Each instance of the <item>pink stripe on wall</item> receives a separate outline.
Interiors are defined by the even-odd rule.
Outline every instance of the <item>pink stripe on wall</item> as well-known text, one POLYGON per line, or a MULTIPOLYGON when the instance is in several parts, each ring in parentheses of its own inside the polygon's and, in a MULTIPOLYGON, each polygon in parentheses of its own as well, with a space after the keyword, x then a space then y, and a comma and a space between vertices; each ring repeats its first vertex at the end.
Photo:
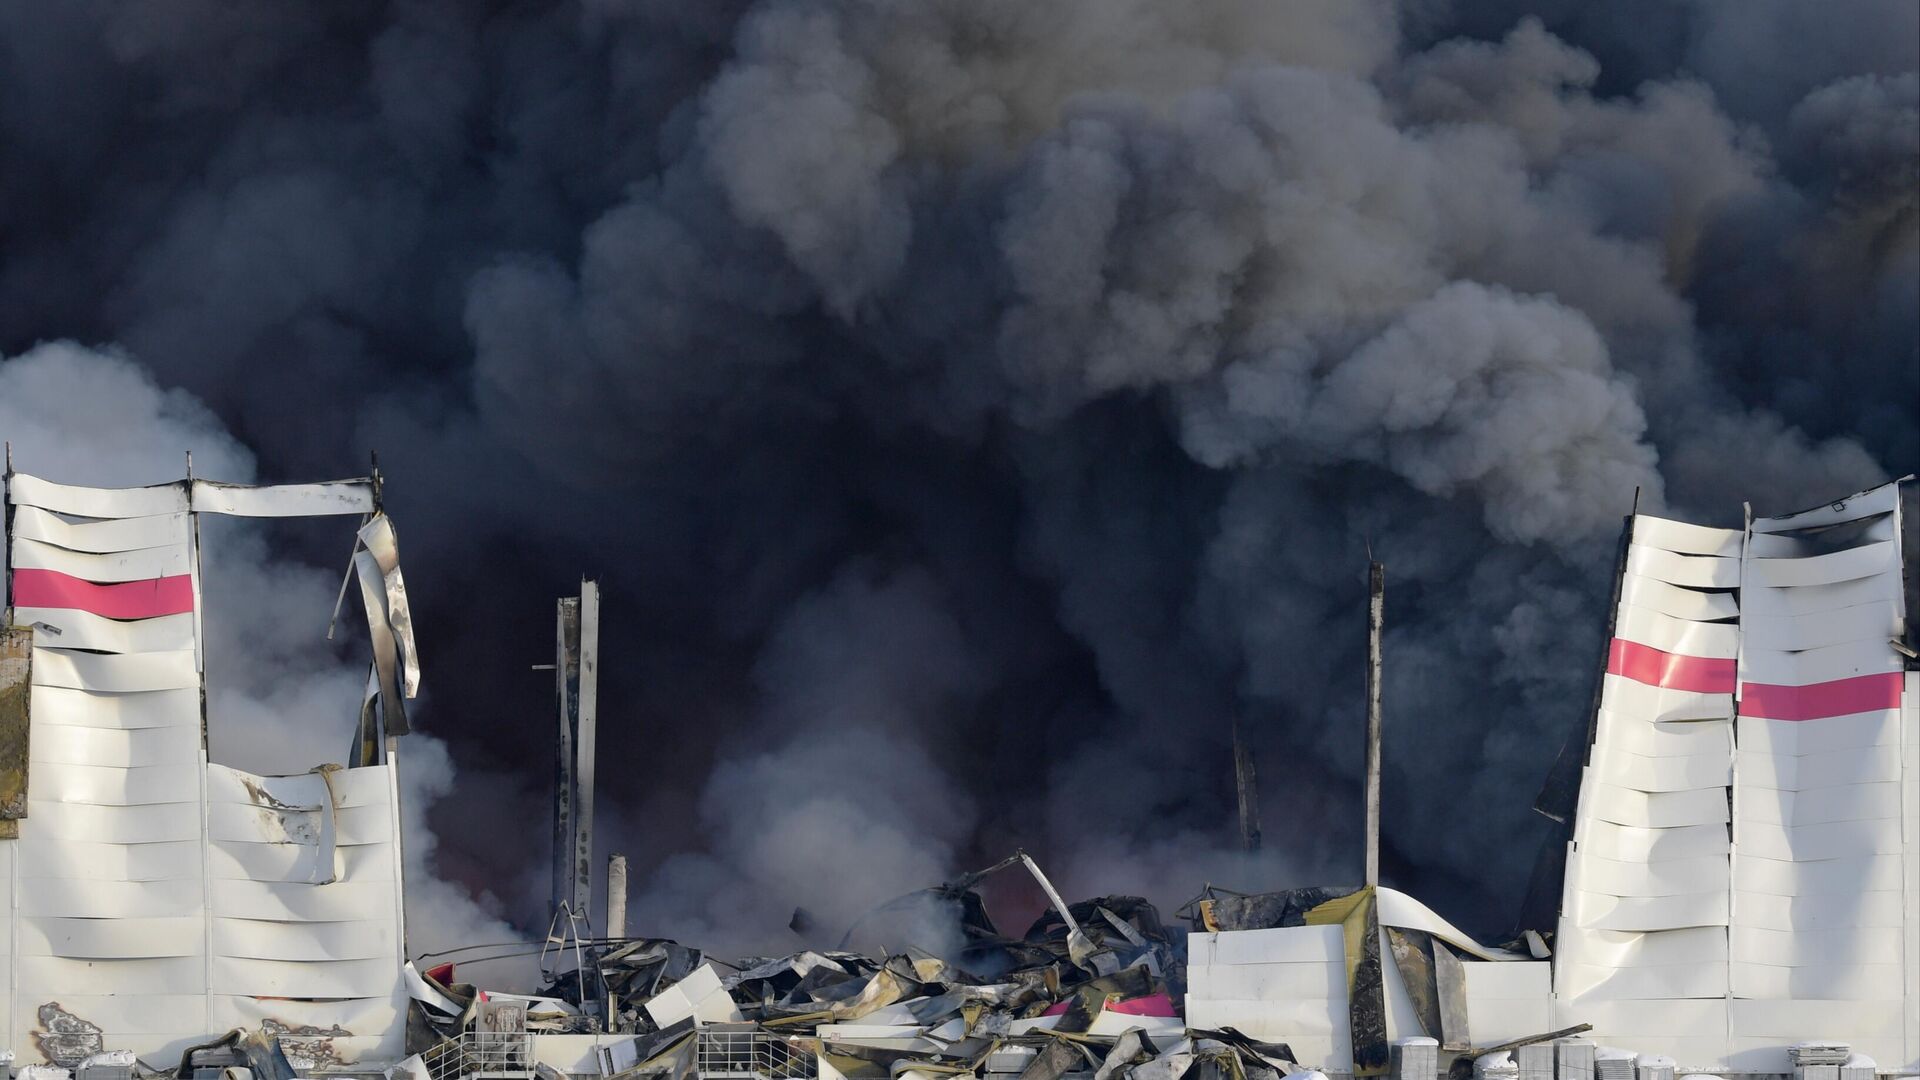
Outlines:
POLYGON ((1701 658, 1668 652, 1616 637, 1610 646, 1607 672, 1649 685, 1698 693, 1732 693, 1736 680, 1736 662, 1732 659, 1701 658))
POLYGON ((1743 716, 1793 721, 1802 721, 1896 708, 1900 705, 1903 675, 1897 672, 1864 675, 1803 686, 1787 686, 1747 682, 1742 684, 1739 712, 1743 716))
POLYGON ((114 619, 138 619, 190 612, 195 608, 190 575, 180 575, 113 584, 97 584, 53 570, 20 568, 13 571, 13 603, 17 606, 77 609, 114 619))

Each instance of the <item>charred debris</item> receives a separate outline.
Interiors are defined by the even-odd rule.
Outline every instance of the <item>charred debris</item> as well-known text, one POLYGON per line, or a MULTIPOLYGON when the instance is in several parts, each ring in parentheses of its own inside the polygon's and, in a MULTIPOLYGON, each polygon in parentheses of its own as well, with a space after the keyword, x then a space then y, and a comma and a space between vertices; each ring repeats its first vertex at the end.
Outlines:
MULTIPOLYGON (((522 1032, 633 1035, 602 1050, 602 1073, 636 1077, 755 1076, 773 1080, 978 1076, 1055 1080, 1068 1074, 1162 1080, 1272 1080, 1300 1068, 1289 1045, 1260 1042, 1233 1031, 1188 1031, 1177 1004, 1185 992, 1186 927, 1167 927, 1154 905, 1137 896, 1106 896, 1065 904, 1028 854, 1018 852, 990 868, 884 903, 861 922, 903 911, 936 910, 953 919, 961 936, 957 951, 944 957, 914 946, 872 955, 845 948, 861 927, 850 927, 839 948, 773 957, 717 958, 675 941, 651 938, 578 940, 559 932, 548 940, 549 957, 565 957, 538 995, 502 995, 458 980, 458 961, 424 971, 411 1022, 410 1044, 428 1044, 420 1062, 432 1077, 481 1069, 476 1053, 488 1036, 522 1032), (998 928, 975 886, 990 874, 1023 867, 1055 903, 1019 937, 998 928)), ((1299 911, 1274 908, 1267 915, 1298 920, 1299 911)), ((1209 901, 1187 907, 1199 920, 1209 901)))

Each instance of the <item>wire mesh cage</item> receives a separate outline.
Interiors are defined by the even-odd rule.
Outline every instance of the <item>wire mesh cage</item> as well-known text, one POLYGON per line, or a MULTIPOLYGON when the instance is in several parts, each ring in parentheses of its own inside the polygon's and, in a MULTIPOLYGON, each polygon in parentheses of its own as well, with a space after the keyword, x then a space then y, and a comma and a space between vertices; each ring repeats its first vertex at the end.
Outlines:
POLYGON ((699 1029, 696 1041, 696 1068, 701 1080, 813 1080, 817 1075, 817 1059, 809 1043, 792 1041, 749 1024, 708 1024, 699 1029))
POLYGON ((523 1032, 496 1033, 468 1032, 440 1044, 421 1054, 431 1080, 465 1080, 476 1077, 515 1078, 531 1077, 534 1073, 528 1035, 523 1032))

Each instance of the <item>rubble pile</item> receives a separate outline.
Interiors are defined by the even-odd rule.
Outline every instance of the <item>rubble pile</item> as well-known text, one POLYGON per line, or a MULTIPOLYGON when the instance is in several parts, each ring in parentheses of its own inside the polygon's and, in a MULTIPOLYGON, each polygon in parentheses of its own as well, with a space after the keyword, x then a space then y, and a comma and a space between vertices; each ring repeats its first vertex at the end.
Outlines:
POLYGON ((1138 896, 1105 896, 1049 909, 1019 938, 998 931, 971 885, 1000 867, 1024 861, 1050 895, 1058 895, 1022 854, 989 870, 897 901, 875 912, 931 901, 957 916, 962 942, 945 957, 914 946, 876 955, 843 949, 721 961, 673 940, 641 939, 592 946, 585 964, 560 976, 538 996, 497 995, 455 982, 445 967, 421 977, 430 994, 415 994, 415 1034, 435 1042, 422 1056, 429 1076, 477 1070, 470 1056, 476 1033, 509 1031, 632 1035, 602 1051, 602 1074, 635 1077, 751 1076, 764 1080, 934 1080, 957 1075, 1002 1080, 1054 1080, 1072 1073, 1098 1080, 1275 1080, 1299 1067, 1289 1046, 1259 1042, 1232 1031, 1189 1031, 1177 1006, 1184 992, 1186 931, 1165 926, 1154 906, 1138 896))

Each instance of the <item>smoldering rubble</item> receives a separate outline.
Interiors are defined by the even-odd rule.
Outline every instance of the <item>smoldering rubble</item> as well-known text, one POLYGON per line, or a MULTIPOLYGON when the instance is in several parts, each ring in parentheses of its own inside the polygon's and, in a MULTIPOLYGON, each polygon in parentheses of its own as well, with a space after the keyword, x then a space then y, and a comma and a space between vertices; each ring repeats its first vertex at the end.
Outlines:
MULTIPOLYGON (((498 1041, 535 1034, 593 1034, 596 1059, 580 1070, 634 1079, 686 1080, 739 1073, 770 1080, 975 1076, 993 1080, 1056 1080, 1070 1073, 1099 1080, 1272 1080, 1304 1069, 1290 1044, 1252 1039, 1230 1025, 1198 1026, 1188 1001, 1188 929, 1165 924, 1155 906, 1138 896, 1101 896, 1050 908, 1018 937, 999 930, 975 887, 985 876, 1022 865, 1050 896, 1059 896, 1031 856, 1019 852, 994 866, 884 903, 860 921, 950 922, 959 939, 945 955, 913 944, 873 953, 838 949, 724 959, 669 939, 547 940, 557 977, 536 995, 501 993, 458 980, 458 962, 410 974, 414 998, 408 1042, 418 1053, 389 1074, 465 1075, 500 1068, 541 1071, 524 1044, 498 1041), (486 1060, 503 1044, 524 1057, 508 1062, 486 1060)), ((1311 888, 1251 897, 1208 888, 1183 910, 1196 930, 1217 932, 1336 923, 1359 916, 1376 938, 1381 927, 1373 888, 1311 888)), ((1416 943, 1427 959, 1399 969, 1435 1008, 1447 990, 1433 978, 1433 956, 1453 957, 1443 936, 1417 929, 1390 929, 1391 941, 1416 943)), ((1387 1060, 1383 1004, 1375 994, 1354 1009, 1356 1061, 1387 1060)), ((1380 977, 1378 949, 1360 983, 1380 977)), ((863 927, 856 924, 841 939, 844 947, 863 927)))

